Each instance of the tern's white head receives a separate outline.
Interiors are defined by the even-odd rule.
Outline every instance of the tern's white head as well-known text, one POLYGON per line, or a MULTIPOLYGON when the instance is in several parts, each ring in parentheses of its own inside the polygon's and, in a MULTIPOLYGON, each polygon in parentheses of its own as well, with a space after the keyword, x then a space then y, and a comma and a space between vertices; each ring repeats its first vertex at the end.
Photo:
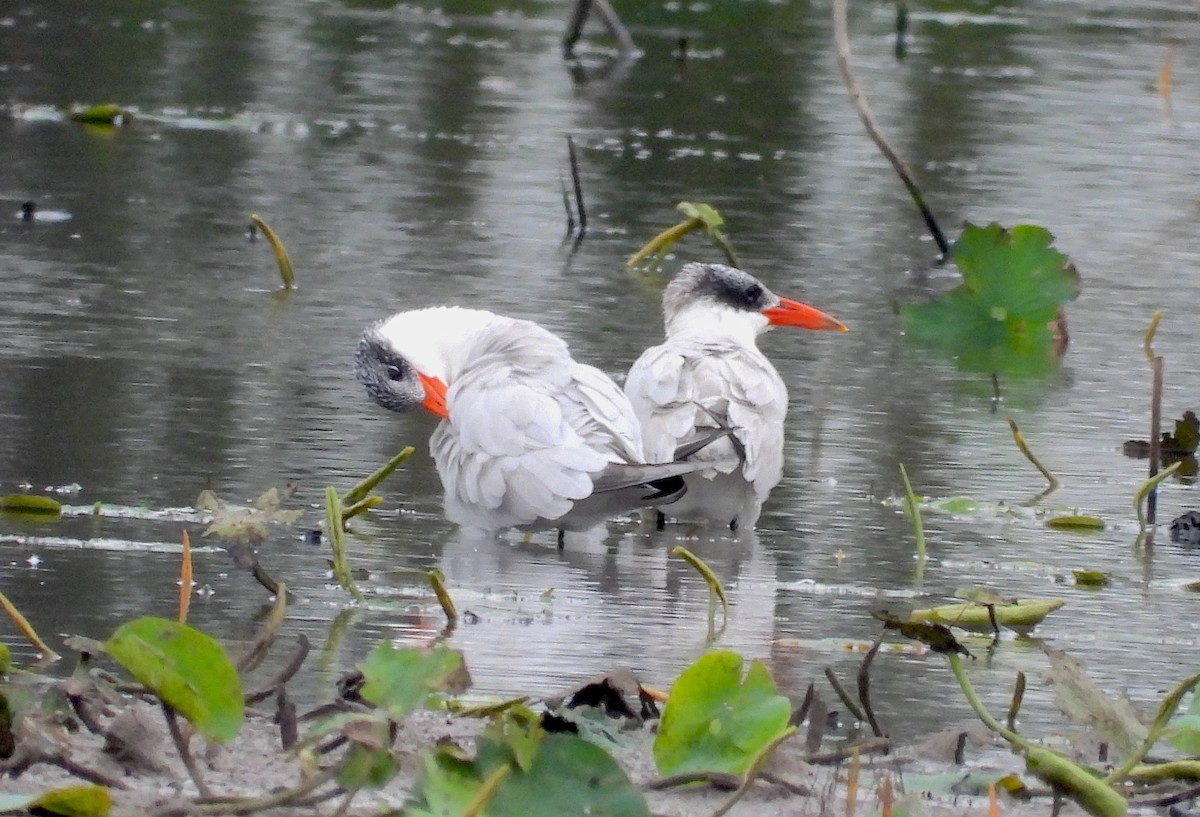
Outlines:
POLYGON ((434 307, 398 313, 368 328, 361 338, 355 360, 355 374, 375 402, 392 411, 402 412, 423 408, 443 418, 447 416, 445 396, 448 387, 462 370, 475 340, 481 331, 502 318, 490 312, 452 307, 434 307))
POLYGON ((664 291, 663 308, 667 334, 693 329, 708 332, 724 330, 737 335, 747 334, 750 339, 774 326, 790 326, 809 329, 846 331, 846 327, 834 318, 810 306, 778 296, 765 287, 758 279, 742 270, 725 265, 692 262, 683 266, 664 291))

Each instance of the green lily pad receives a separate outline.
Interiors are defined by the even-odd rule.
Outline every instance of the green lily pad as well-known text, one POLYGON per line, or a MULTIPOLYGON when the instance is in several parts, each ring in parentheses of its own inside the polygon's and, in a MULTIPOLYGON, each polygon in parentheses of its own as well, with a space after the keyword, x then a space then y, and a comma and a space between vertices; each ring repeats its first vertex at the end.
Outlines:
POLYGON ((424 706, 431 695, 440 691, 461 691, 469 681, 460 652, 441 646, 430 649, 408 647, 400 648, 385 642, 377 646, 358 667, 366 679, 361 692, 363 698, 382 708, 394 719, 400 719, 420 706, 424 706))
POLYGON ((127 623, 118 628, 104 645, 106 652, 141 683, 190 722, 206 739, 224 743, 236 736, 243 718, 244 699, 240 680, 224 649, 211 637, 177 621, 148 616, 127 623))
POLYGON ((477 758, 465 758, 453 745, 444 745, 423 754, 424 772, 404 813, 413 817, 442 817, 462 814, 479 798, 486 803, 478 813, 490 817, 554 817, 589 814, 607 817, 649 817, 650 813, 643 796, 612 757, 602 749, 574 735, 552 734, 543 738, 529 770, 521 770, 507 745, 489 737, 480 738, 477 758))
POLYGON ((992 618, 989 609, 993 611, 996 623, 1011 630, 1024 634, 1030 631, 1050 613, 1060 608, 1067 602, 1063 599, 1018 599, 1009 604, 982 605, 971 602, 914 610, 909 614, 909 621, 938 623, 978 632, 989 632, 993 631, 992 618))
POLYGON ((63 817, 101 817, 109 812, 111 805, 111 798, 108 788, 99 785, 85 784, 65 786, 45 791, 39 794, 27 795, 0 794, 0 813, 29 812, 56 815, 63 817))
POLYGON ((654 758, 663 776, 691 772, 721 772, 739 774, 745 771, 758 753, 787 730, 791 711, 790 701, 778 693, 767 668, 761 661, 755 659, 742 679, 743 658, 732 651, 714 651, 703 656, 683 672, 672 687, 653 747, 654 758))
POLYGON ((961 284, 930 303, 902 305, 900 312, 904 333, 918 342, 947 349, 957 355, 959 366, 965 370, 1034 375, 1053 369, 1056 324, 1061 307, 1079 293, 1079 276, 1065 255, 1052 248, 1052 235, 1041 226, 1019 225, 1007 230, 994 222, 986 227, 968 224, 950 252, 964 279, 961 284))

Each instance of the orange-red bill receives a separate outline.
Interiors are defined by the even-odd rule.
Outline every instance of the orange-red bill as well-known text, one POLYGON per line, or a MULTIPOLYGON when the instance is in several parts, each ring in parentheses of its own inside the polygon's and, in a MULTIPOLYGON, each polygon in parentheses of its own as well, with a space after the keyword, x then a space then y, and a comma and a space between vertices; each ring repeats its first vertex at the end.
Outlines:
POLYGON ((421 402, 421 407, 433 414, 444 419, 449 419, 446 397, 447 387, 441 380, 435 377, 430 377, 418 371, 417 376, 425 391, 425 399, 421 402))
POLYGON ((782 297, 778 306, 762 310, 762 314, 767 317, 771 325, 796 327, 814 330, 826 330, 847 331, 847 327, 834 318, 810 306, 782 297))

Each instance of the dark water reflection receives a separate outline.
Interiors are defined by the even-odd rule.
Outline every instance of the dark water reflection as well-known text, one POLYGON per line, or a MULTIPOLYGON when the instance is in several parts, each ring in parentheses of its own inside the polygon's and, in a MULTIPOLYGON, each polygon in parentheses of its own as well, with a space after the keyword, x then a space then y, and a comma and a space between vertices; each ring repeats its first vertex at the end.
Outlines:
MULTIPOLYGON (((1169 111, 1150 89, 1169 37, 1194 34, 1194 12, 1160 3, 1120 10, 1073 3, 1004 5, 916 15, 906 60, 895 60, 884 6, 851 21, 857 60, 880 119, 919 174, 950 233, 964 220, 1044 223, 1081 269, 1085 291, 1071 309, 1072 348, 1058 372, 1030 382, 1003 382, 1004 407, 993 410, 991 381, 900 338, 892 303, 935 253, 902 190, 864 136, 835 73, 826 9, 794 3, 717 3, 701 12, 647 5, 630 19, 645 56, 618 71, 599 40, 586 45, 580 81, 557 58, 563 8, 544 4, 179 3, 162 6, 17 0, 0 10, 0 212, 15 212, 26 198, 73 215, 57 225, 0 221, 0 488, 82 486, 65 497, 82 512, 53 524, 0 520, 0 588, 45 631, 103 636, 131 615, 175 609, 179 529, 202 530, 185 512, 91 517, 86 507, 186 508, 204 487, 246 503, 270 486, 295 481, 311 528, 327 483, 344 488, 410 442, 421 454, 387 484, 385 511, 357 525, 351 547, 381 603, 347 617, 345 594, 329 585, 325 550, 305 543, 302 530, 278 531, 262 560, 301 595, 287 626, 319 645, 305 692, 315 696, 382 637, 415 644, 438 636, 443 623, 430 594, 397 568, 442 569, 460 606, 478 619, 453 633, 483 694, 549 692, 588 673, 625 663, 662 685, 704 649, 705 586, 667 551, 680 540, 614 522, 607 540, 556 552, 550 537, 473 543, 441 519, 425 418, 387 417, 367 400, 350 373, 353 345, 364 324, 398 309, 453 301, 537 320, 568 338, 577 356, 617 374, 662 333, 655 288, 624 273, 623 259, 673 219, 677 200, 710 201, 725 215, 746 263, 778 291, 816 303, 853 328, 839 338, 774 334, 763 342, 792 390, 786 475, 750 541, 686 540, 728 583, 734 611, 721 643, 769 660, 790 691, 800 690, 827 665, 851 676, 860 657, 829 641, 873 638, 868 609, 985 582, 1013 595, 1063 595, 1069 602, 1038 634, 1086 655, 1100 682, 1146 701, 1186 670, 1198 638, 1184 584, 1200 570, 1197 556, 1165 544, 1137 552, 1130 500, 1143 466, 1120 457, 1120 441, 1145 434, 1147 368, 1140 338, 1153 309, 1169 310, 1155 348, 1168 359, 1167 411, 1195 408, 1196 334, 1186 307, 1195 302, 1198 85, 1180 76, 1169 111), (1066 483, 1046 504, 1104 515, 1109 529, 1090 536, 1048 532, 1031 516, 927 520, 933 561, 915 581, 909 524, 882 500, 895 491, 901 461, 922 493, 1024 503, 1042 486, 1010 441, 1006 411, 1066 483), (560 187, 567 132, 580 144, 591 231, 575 255, 564 248, 560 187), (302 288, 279 299, 270 249, 244 237, 248 213, 259 212, 285 238, 302 288), (50 115, 50 106, 116 100, 142 114, 122 130, 83 128, 50 115), (1081 567, 1111 572, 1113 586, 1094 593, 1060 583, 1081 567), (683 31, 692 57, 682 64, 673 53, 683 31)), ((872 690, 899 732, 967 717, 938 659, 885 655, 872 690)), ((214 592, 195 601, 193 622, 230 641, 251 637, 267 599, 215 546, 197 554, 197 578, 214 592)), ((1043 666, 1036 647, 1009 641, 977 664, 982 687, 1003 702, 1015 671, 1043 666)), ((1163 514, 1191 508, 1194 488, 1168 486, 1163 514)), ((1052 718, 1049 692, 1030 692, 1030 719, 1052 718)), ((687 240, 689 256, 712 257, 702 240, 687 240)))

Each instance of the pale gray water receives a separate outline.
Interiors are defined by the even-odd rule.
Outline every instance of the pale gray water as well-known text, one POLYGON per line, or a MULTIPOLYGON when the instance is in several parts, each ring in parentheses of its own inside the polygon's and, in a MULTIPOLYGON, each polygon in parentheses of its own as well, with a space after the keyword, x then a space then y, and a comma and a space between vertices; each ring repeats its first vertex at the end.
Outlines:
MULTIPOLYGON (((1083 656, 1100 682, 1147 702, 1194 667, 1196 598, 1180 587, 1200 574, 1200 555, 1158 539, 1152 551, 1137 551, 1131 498, 1145 465, 1121 457, 1121 441, 1146 435, 1149 370, 1140 343, 1154 309, 1167 311, 1155 347, 1167 360, 1166 412, 1194 408, 1200 337, 1190 313, 1200 294, 1196 180, 1200 156, 1200 81, 1181 50, 1169 110, 1152 89, 1169 37, 1195 38, 1198 21, 1189 3, 1123 7, 1069 2, 976 7, 973 13, 915 12, 907 58, 896 62, 887 7, 857 11, 850 25, 860 78, 892 139, 917 171, 948 233, 965 221, 1045 224, 1080 268, 1084 291, 1070 307, 1071 349, 1054 375, 1003 384, 1004 405, 993 412, 989 377, 957 370, 951 357, 905 343, 893 306, 935 252, 902 188, 862 131, 835 70, 827 7, 756 2, 644 9, 629 19, 644 56, 615 73, 602 35, 584 43, 585 82, 575 83, 558 55, 564 4, 270 2, 155 6, 15 0, 0 7, 0 201, 0 245, 0 491, 79 484, 67 502, 157 509, 188 506, 205 486, 245 503, 270 486, 297 479, 312 527, 327 483, 344 489, 407 443, 419 454, 385 485, 386 504, 350 538, 355 564, 374 573, 365 587, 399 604, 338 617, 348 600, 328 579, 325 550, 283 531, 262 550, 263 563, 301 595, 286 628, 308 633, 319 653, 301 684, 315 697, 382 638, 421 644, 441 631, 442 615, 425 589, 388 569, 441 567, 459 605, 480 617, 453 632, 482 694, 546 693, 620 663, 663 686, 704 649, 705 585, 668 550, 680 540, 614 522, 607 541, 556 552, 551 535, 478 546, 441 520, 437 480, 425 451, 429 418, 390 416, 370 403, 350 371, 355 340, 365 324, 398 309, 453 301, 536 320, 569 339, 577 356, 618 375, 661 331, 656 291, 625 274, 624 259, 675 218, 680 199, 718 206, 747 265, 779 292, 812 302, 852 327, 844 336, 775 333, 763 342, 792 390, 787 473, 750 541, 684 541, 712 564, 731 590, 732 619, 720 644, 769 660, 779 681, 796 693, 828 665, 851 677, 859 658, 822 639, 872 639, 878 630, 867 610, 921 592, 936 604, 966 584, 1069 600, 1037 633, 1083 656), (916 583, 910 524, 882 500, 898 491, 898 463, 905 463, 920 493, 1021 504, 1041 491, 1041 479, 1011 443, 1006 412, 1066 484, 1042 504, 1104 516, 1109 528, 1091 535, 1048 531, 1035 519, 926 519, 932 561, 916 583), (591 230, 575 255, 562 242, 566 133, 579 144, 591 230), (270 249, 245 237, 248 213, 258 212, 281 234, 296 264, 301 289, 282 299, 270 249), (52 106, 114 101, 144 114, 117 131, 63 122, 52 106), (24 199, 71 214, 69 222, 24 224, 14 217, 24 199), (1060 583, 1078 568, 1109 571, 1113 585, 1097 592, 1060 583), (688 32, 692 57, 683 65, 672 55, 680 31, 688 32)), ((180 528, 198 538, 201 524, 80 515, 37 525, 0 518, 0 588, 45 632, 103 636, 138 613, 174 614, 180 528)), ((883 656, 872 687, 881 717, 901 731, 967 717, 941 659, 883 656)), ((192 623, 230 641, 252 635, 267 595, 219 551, 197 554, 197 579, 216 593, 193 604, 192 623)), ((1035 646, 1008 641, 979 667, 978 683, 1000 707, 1018 670, 1044 666, 1035 646)), ((1169 483, 1161 502, 1164 519, 1196 506, 1195 488, 1169 483)), ((1030 719, 1054 721, 1048 690, 1030 691, 1030 719)), ((700 237, 683 243, 687 257, 717 258, 700 237)), ((2 640, 30 657, 13 629, 0 625, 2 640)))

